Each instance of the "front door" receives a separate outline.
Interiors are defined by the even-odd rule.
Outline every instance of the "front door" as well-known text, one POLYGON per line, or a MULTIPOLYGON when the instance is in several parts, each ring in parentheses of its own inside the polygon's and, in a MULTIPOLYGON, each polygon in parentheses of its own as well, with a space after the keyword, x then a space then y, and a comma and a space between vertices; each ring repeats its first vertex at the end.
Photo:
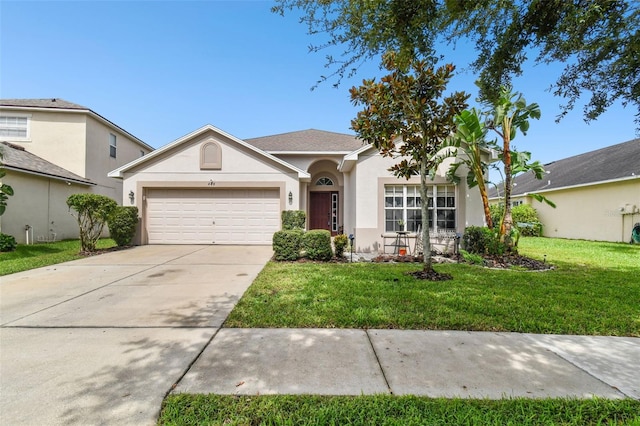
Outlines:
POLYGON ((333 235, 336 234, 338 229, 338 208, 337 204, 338 194, 337 192, 310 192, 310 206, 309 229, 325 229, 331 231, 333 235))

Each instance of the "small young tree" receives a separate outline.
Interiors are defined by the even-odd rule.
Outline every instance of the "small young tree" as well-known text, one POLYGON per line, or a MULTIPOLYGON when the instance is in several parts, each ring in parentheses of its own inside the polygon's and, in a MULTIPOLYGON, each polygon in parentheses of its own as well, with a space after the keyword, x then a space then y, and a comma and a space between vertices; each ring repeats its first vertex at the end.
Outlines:
POLYGON ((455 130, 454 117, 466 107, 467 93, 458 92, 444 98, 443 94, 455 68, 450 64, 434 69, 425 61, 412 61, 409 71, 402 69, 397 62, 395 53, 388 53, 383 56, 383 65, 390 73, 377 82, 373 79, 364 81, 362 86, 350 88, 351 98, 355 105, 363 104, 364 108, 350 124, 359 137, 379 150, 383 156, 402 159, 389 169, 395 176, 408 179, 416 175, 420 176, 420 194, 422 201, 422 235, 424 246, 424 256, 423 273, 433 279, 441 279, 433 269, 429 233, 427 194, 427 180, 446 156, 441 153, 445 142, 455 130))
POLYGON ((529 127, 529 118, 539 119, 541 115, 539 107, 537 103, 527 104, 522 94, 512 92, 510 87, 501 87, 498 100, 493 104, 493 108, 485 125, 489 129, 495 132, 503 140, 499 147, 501 160, 504 166, 504 211, 499 232, 501 242, 505 243, 511 230, 513 223, 511 212, 511 200, 512 180, 514 176, 512 156, 511 143, 519 131, 525 135, 529 127))
MULTIPOLYGON (((6 210, 8 197, 14 195, 14 192, 11 186, 0 182, 0 216, 2 216, 6 210)), ((0 163, 0 179, 7 175, 3 167, 1 167, 4 163, 0 163)), ((3 154, 0 146, 0 160, 4 159, 3 158, 3 154)))
POLYGON ((481 119, 481 113, 474 108, 470 110, 465 110, 455 117, 455 121, 457 126, 456 133, 450 140, 450 145, 463 151, 464 156, 458 156, 458 160, 452 164, 447 174, 449 179, 457 183, 461 180, 457 175, 457 171, 461 165, 466 165, 469 170, 466 180, 469 188, 478 187, 483 205, 486 225, 489 229, 493 229, 493 223, 488 198, 487 186, 485 181, 488 164, 482 160, 482 151, 490 149, 490 143, 486 139, 487 131, 481 119))
POLYGON ((70 209, 70 214, 76 218, 80 229, 81 250, 89 252, 95 251, 97 242, 110 216, 117 207, 117 203, 110 198, 99 194, 81 193, 68 196, 67 203, 70 209), (71 212, 71 209, 75 210, 75 214, 71 212))

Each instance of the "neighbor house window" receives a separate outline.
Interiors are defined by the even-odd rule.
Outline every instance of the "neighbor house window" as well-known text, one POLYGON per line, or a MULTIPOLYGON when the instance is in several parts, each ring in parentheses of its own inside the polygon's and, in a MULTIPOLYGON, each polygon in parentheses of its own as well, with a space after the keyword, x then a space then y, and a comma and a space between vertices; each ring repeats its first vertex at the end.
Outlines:
POLYGON ((0 115, 0 137, 11 139, 25 140, 30 138, 30 134, 29 128, 30 122, 30 116, 24 115, 0 115))
MULTIPOLYGON (((395 232, 403 230, 416 233, 422 222, 422 200, 420 196, 418 185, 386 185, 385 190, 385 232, 395 232)), ((454 230, 456 226, 456 212, 455 185, 434 185, 427 188, 427 201, 429 226, 432 231, 444 230, 454 230), (434 228, 434 216, 436 219, 434 228)))
POLYGON ((110 157, 115 158, 116 158, 117 142, 116 135, 110 133, 109 136, 109 149, 110 157))

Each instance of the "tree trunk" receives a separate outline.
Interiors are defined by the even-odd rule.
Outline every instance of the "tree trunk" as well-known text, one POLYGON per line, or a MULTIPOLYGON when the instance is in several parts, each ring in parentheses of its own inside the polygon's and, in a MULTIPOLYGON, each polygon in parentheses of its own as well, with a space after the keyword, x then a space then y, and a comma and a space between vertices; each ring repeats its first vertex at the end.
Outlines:
POLYGON ((512 186, 512 166, 510 150, 510 127, 511 123, 507 121, 504 126, 503 147, 504 168, 505 176, 504 199, 504 213, 500 231, 500 241, 505 242, 508 234, 510 233, 512 226, 511 201, 510 202, 512 186))
POLYGON ((427 184, 427 178, 428 174, 424 162, 420 166, 420 176, 421 184, 419 189, 421 198, 422 229, 423 251, 423 272, 433 272, 433 266, 431 256, 431 250, 430 235, 428 213, 427 184))
POLYGON ((475 164, 476 171, 475 174, 478 178, 477 177, 477 182, 483 205, 484 212, 486 225, 489 229, 493 229, 494 224, 493 224, 490 210, 487 191, 484 179, 484 174, 481 165, 480 155, 480 151, 479 147, 476 147, 476 155, 480 164, 475 164), (482 177, 482 179, 479 178, 482 177))

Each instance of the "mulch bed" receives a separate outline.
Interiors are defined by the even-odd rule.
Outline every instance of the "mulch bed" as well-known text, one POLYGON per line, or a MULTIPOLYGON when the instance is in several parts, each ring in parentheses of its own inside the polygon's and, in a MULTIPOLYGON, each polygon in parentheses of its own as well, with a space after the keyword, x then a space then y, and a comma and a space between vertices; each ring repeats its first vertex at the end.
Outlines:
MULTIPOLYGON (((554 269, 554 266, 548 263, 517 254, 511 254, 499 256, 483 256, 484 261, 482 266, 489 268, 502 269, 507 269, 520 268, 532 271, 542 271, 554 269)), ((378 263, 392 262, 397 263, 422 263, 424 258, 420 255, 416 256, 379 255, 371 261, 378 263)), ((444 254, 432 253, 434 263, 466 263, 463 257, 458 254, 444 254)), ((434 274, 426 274, 428 280, 434 274)))
POLYGON ((106 253, 124 250, 125 250, 130 248, 134 246, 129 245, 131 246, 117 246, 109 248, 103 249, 98 249, 94 251, 91 252, 87 251, 81 251, 78 253, 82 256, 87 257, 94 256, 106 253))

